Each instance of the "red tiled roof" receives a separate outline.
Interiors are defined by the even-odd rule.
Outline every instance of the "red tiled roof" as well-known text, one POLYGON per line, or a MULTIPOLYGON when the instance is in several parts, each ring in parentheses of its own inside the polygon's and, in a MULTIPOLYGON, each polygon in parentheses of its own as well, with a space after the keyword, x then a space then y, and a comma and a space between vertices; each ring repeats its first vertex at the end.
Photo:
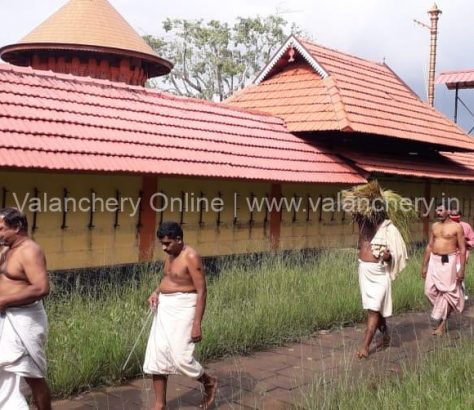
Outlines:
POLYGON ((344 151, 341 155, 353 162, 354 165, 369 173, 375 173, 435 179, 474 181, 474 154, 468 153, 439 153, 435 158, 423 158, 419 156, 385 154, 349 151, 344 151))
POLYGON ((447 158, 460 164, 464 167, 474 172, 474 154, 470 153, 459 153, 447 152, 443 152, 442 155, 447 158))
POLYGON ((243 108, 257 108, 278 116, 285 120, 290 131, 296 132, 330 130, 366 133, 428 143, 456 149, 474 150, 474 141, 462 129, 427 104, 421 101, 397 75, 386 65, 365 60, 314 44, 291 36, 286 44, 257 79, 258 85, 245 89, 231 97, 227 102, 243 108), (294 63, 288 62, 288 50, 292 47, 296 48, 296 58, 294 63))
POLYGON ((251 112, 205 101, 178 97, 143 88, 105 81, 39 71, 0 64, 0 167, 71 171, 140 173, 297 182, 359 183, 365 179, 336 156, 328 154, 288 132, 282 121, 267 114, 251 112))
POLYGON ((446 84, 448 89, 454 89, 458 86, 458 89, 474 88, 474 69, 470 69, 468 70, 452 71, 444 72, 439 75, 436 80, 436 84, 446 84))

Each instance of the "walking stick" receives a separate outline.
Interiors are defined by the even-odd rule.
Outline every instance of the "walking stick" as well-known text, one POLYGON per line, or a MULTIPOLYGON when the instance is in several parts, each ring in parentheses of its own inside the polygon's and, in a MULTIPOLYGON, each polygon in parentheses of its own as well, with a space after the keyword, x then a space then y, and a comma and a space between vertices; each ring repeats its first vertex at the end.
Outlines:
POLYGON ((150 308, 150 311, 149 311, 142 327, 132 348, 122 368, 122 372, 125 369, 129 362, 133 353, 134 352, 143 332, 144 332, 149 320, 152 316, 153 311, 150 308))

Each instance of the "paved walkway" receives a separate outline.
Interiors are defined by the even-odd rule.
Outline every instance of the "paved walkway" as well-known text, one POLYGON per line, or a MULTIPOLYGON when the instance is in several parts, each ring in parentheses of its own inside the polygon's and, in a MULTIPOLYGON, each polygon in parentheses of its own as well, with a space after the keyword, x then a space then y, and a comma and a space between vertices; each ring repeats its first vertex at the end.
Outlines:
MULTIPOLYGON (((319 379, 329 383, 345 373, 355 377, 398 373, 401 369, 402 363, 413 363, 421 352, 427 352, 433 349, 440 339, 432 336, 427 313, 408 313, 391 318, 388 322, 392 333, 392 345, 385 350, 376 352, 366 360, 361 361, 355 358, 355 352, 362 337, 363 325, 333 330, 329 332, 322 331, 312 337, 284 347, 258 352, 250 356, 230 358, 207 364, 206 369, 219 378, 220 383, 215 408, 222 409, 267 409, 271 410, 290 409, 297 403, 301 403, 304 392, 308 390, 312 382, 319 379)), ((57 410, 140 410, 151 409, 154 398, 150 380, 143 378, 119 387, 102 389, 68 400, 55 402, 53 408, 57 410)), ((179 376, 171 376, 168 385, 168 409, 195 409, 202 398, 198 382, 179 376)), ((469 303, 464 314, 453 317, 450 322, 449 338, 459 338, 461 334, 474 339, 472 330, 474 323, 474 304, 469 303)))

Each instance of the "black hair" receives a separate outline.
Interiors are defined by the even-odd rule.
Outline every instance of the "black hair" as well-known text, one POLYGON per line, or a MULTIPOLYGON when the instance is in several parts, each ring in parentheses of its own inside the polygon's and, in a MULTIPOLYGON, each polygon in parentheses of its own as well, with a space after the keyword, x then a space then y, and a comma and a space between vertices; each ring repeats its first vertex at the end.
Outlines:
POLYGON ((436 208, 442 207, 449 211, 454 210, 459 210, 459 199, 456 197, 442 197, 444 198, 439 198, 436 202, 436 208))
POLYGON ((462 216, 462 212, 461 209, 460 209, 457 207, 453 207, 451 210, 452 213, 456 213, 457 215, 462 216))
POLYGON ((161 223, 157 231, 157 235, 158 239, 163 239, 165 236, 171 239, 175 239, 179 238, 183 239, 183 231, 181 227, 178 223, 170 221, 166 222, 161 223))
POLYGON ((0 210, 0 217, 2 217, 5 223, 8 227, 16 229, 18 227, 19 231, 27 233, 28 231, 28 223, 26 215, 16 208, 12 207, 7 207, 0 210))

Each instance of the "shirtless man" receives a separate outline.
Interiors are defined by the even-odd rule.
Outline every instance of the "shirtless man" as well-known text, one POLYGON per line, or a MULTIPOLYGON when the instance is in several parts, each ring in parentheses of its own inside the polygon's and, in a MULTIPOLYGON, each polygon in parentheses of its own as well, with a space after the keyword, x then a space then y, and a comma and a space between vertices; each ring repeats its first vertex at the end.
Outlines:
POLYGON ((363 302, 363 306, 368 315, 367 326, 362 343, 357 353, 357 357, 361 359, 368 357, 371 344, 377 329, 381 332, 382 337, 377 343, 377 348, 386 346, 390 343, 390 339, 386 321, 386 317, 391 315, 391 306, 390 289, 390 280, 388 273, 384 272, 384 268, 380 261, 389 262, 391 258, 390 249, 386 249, 382 255, 377 259, 372 252, 371 242, 379 228, 386 218, 385 212, 381 212, 376 215, 376 220, 372 222, 358 214, 355 215, 355 219, 359 226, 358 256, 359 258, 359 280, 363 302), (371 290, 364 284, 367 276, 373 277, 372 283, 376 283, 376 291, 381 297, 370 297, 371 290), (389 299, 390 303, 389 312, 383 307, 389 299), (375 268, 376 272, 372 272, 375 268))
POLYGON ((11 397, 15 392, 16 380, 23 376, 32 391, 34 401, 39 410, 51 410, 51 401, 49 388, 45 380, 46 363, 44 353, 47 329, 47 320, 41 300, 49 294, 49 284, 44 253, 38 244, 28 237, 28 225, 26 216, 15 208, 5 208, 0 211, 0 242, 4 247, 0 260, 0 311, 1 315, 0 330, 0 385, 11 385, 10 397, 0 397, 0 408, 11 408, 8 403, 15 400, 17 408, 28 408, 22 396, 15 398, 11 397), (28 350, 33 346, 34 352, 28 350))
POLYGON ((204 386, 204 399, 202 405, 207 410, 215 398, 217 387, 217 379, 204 372, 203 368, 193 357, 194 345, 202 340, 201 324, 205 309, 206 301, 206 282, 201 259, 197 252, 183 243, 183 233, 180 225, 174 222, 166 222, 161 224, 157 232, 157 236, 161 243, 163 250, 167 255, 164 266, 164 275, 159 285, 148 299, 151 308, 156 311, 147 347, 144 368, 144 372, 153 375, 153 382, 156 399, 154 410, 166 409, 166 391, 168 374, 183 374, 198 380, 204 386))
MULTIPOLYGON (((458 208, 453 208, 455 209, 451 209, 450 218, 461 225, 463 229, 466 245, 466 264, 468 263, 470 254, 470 250, 472 250, 474 246, 474 231, 470 224, 466 222, 461 220, 462 214, 458 208)), ((465 284, 463 280, 462 285, 465 300, 468 300, 468 296, 466 293, 465 284)), ((460 262, 458 257, 457 270, 460 266, 460 262)))
POLYGON ((464 278, 466 255, 466 248, 463 228, 459 223, 452 221, 449 217, 449 211, 445 204, 441 202, 436 209, 436 216, 438 221, 433 224, 428 244, 425 251, 422 267, 421 275, 425 282, 425 293, 433 306, 431 317, 434 323, 433 335, 442 336, 446 330, 446 322, 450 314, 454 310, 462 312, 464 308, 464 298, 461 285, 464 278), (456 266, 458 252, 460 265, 458 270, 456 266))

